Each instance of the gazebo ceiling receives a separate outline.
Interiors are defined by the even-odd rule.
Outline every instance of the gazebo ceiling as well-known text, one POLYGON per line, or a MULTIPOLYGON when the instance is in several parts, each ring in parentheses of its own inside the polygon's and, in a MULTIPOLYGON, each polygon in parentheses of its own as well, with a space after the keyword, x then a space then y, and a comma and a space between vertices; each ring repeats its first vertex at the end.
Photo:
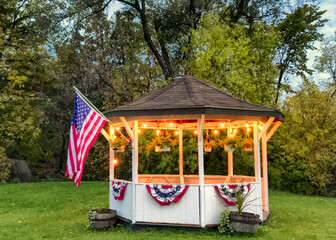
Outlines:
POLYGON ((184 76, 176 79, 168 85, 155 91, 154 92, 127 105, 121 106, 113 110, 107 111, 104 113, 108 118, 123 117, 157 116, 180 115, 195 115, 199 114, 214 115, 246 116, 257 117, 274 117, 279 120, 284 121, 284 115, 277 109, 260 105, 247 102, 242 100, 212 86, 204 82, 189 75, 184 76))

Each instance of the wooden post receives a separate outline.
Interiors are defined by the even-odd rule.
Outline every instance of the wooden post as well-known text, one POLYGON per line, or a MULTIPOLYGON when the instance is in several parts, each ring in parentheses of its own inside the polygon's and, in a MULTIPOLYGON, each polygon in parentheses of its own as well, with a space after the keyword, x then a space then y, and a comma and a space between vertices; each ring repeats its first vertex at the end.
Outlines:
POLYGON ((229 150, 228 155, 228 176, 232 176, 233 174, 233 152, 230 152, 229 150))
POLYGON ((183 169, 183 132, 181 128, 179 128, 179 172, 180 180, 180 184, 184 184, 183 169))
POLYGON ((263 195, 263 204, 264 210, 268 212, 269 211, 268 194, 268 178, 267 159, 267 137, 265 133, 262 137, 262 162, 263 180, 264 185, 263 190, 264 188, 263 195))
POLYGON ((199 171, 199 175, 200 195, 200 221, 201 227, 205 227, 205 198, 204 179, 204 162, 203 143, 203 129, 204 125, 205 115, 201 115, 201 119, 198 119, 198 153, 199 171))
POLYGON ((132 223, 135 224, 136 220, 136 183, 138 183, 138 121, 133 121, 133 134, 134 138, 132 140, 132 185, 132 223))
MULTIPOLYGON (((228 151, 228 177, 226 182, 229 182, 230 179, 233 174, 233 152, 228 151)), ((232 128, 231 127, 231 122, 228 127, 228 130, 227 137, 230 137, 231 135, 232 128)))
POLYGON ((262 201, 260 197, 262 197, 261 184, 261 178, 260 159, 260 142, 258 136, 258 123, 259 122, 255 121, 253 123, 253 128, 254 148, 254 157, 255 177, 255 181, 259 183, 259 188, 254 190, 258 193, 259 199, 254 202, 256 202, 255 204, 259 206, 260 206, 259 217, 260 215, 260 220, 263 221, 262 201))

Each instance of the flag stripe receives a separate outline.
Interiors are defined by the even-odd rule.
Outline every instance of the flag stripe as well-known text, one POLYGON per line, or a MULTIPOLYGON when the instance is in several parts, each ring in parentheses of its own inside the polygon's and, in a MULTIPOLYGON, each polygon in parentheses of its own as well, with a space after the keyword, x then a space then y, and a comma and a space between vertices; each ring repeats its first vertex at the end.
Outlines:
POLYGON ((76 100, 74 106, 74 111, 71 126, 69 140, 69 144, 67 158, 67 162, 66 173, 67 177, 72 178, 78 187, 80 184, 85 160, 89 151, 100 132, 106 122, 103 117, 96 112, 76 93, 76 100))
POLYGON ((76 181, 81 178, 83 170, 83 167, 85 159, 81 160, 83 155, 83 159, 87 154, 94 142, 93 140, 96 139, 100 132, 101 128, 100 125, 101 127, 102 122, 104 122, 106 121, 101 118, 99 119, 97 119, 96 122, 91 122, 93 123, 92 126, 90 125, 89 133, 86 138, 84 142, 82 150, 83 148, 82 157, 81 155, 80 157, 82 165, 81 166, 81 170, 79 175, 77 175, 75 181, 76 181), (95 123, 98 122, 98 124, 95 123))

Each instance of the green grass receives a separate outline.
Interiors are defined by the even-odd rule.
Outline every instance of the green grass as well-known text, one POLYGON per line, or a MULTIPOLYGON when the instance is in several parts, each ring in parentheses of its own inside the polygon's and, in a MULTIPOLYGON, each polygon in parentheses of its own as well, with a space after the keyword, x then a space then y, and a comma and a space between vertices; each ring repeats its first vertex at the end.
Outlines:
POLYGON ((79 188, 69 182, 63 183, 56 182, 52 183, 40 183, 20 184, 0 185, 0 239, 120 239, 124 240, 131 239, 186 239, 246 239, 250 238, 257 239, 336 239, 336 199, 317 197, 310 197, 275 191, 270 191, 270 198, 271 220, 265 225, 261 226, 255 235, 239 235, 229 236, 221 235, 217 232, 206 230, 191 232, 176 229, 166 230, 139 231, 135 232, 126 227, 118 227, 108 231, 98 232, 87 229, 88 218, 87 214, 89 209, 100 207, 108 207, 108 183, 100 182, 83 182, 79 188))

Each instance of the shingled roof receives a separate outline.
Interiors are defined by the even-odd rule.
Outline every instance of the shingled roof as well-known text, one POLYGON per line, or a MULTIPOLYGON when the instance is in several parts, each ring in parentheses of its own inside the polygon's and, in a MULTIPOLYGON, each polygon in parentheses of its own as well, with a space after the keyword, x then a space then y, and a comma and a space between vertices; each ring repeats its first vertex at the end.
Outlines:
POLYGON ((202 114, 227 115, 250 116, 275 117, 283 121, 285 116, 277 109, 251 103, 242 100, 212 86, 204 82, 189 75, 184 76, 176 79, 168 85, 155 91, 154 92, 127 105, 121 106, 113 110, 105 112, 105 115, 109 118, 113 117, 142 116, 171 115, 202 114))

